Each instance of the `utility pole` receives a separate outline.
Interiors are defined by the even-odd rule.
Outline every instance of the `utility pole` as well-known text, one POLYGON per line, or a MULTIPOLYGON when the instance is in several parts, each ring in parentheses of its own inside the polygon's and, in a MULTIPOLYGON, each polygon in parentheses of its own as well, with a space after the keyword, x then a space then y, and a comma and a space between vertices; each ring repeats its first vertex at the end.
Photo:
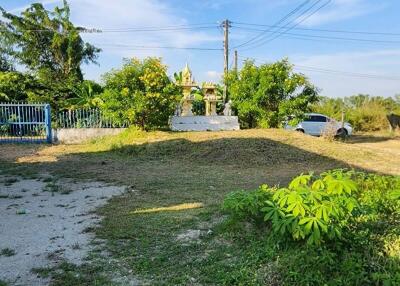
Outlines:
POLYGON ((238 70, 238 53, 236 49, 234 52, 234 70, 236 74, 238 70))
MULTIPOLYGON (((231 22, 227 19, 223 21, 222 26, 224 30, 224 80, 229 70, 229 32, 230 24, 231 22)), ((224 103, 226 102, 227 98, 227 83, 225 82, 223 94, 223 99, 224 103)))

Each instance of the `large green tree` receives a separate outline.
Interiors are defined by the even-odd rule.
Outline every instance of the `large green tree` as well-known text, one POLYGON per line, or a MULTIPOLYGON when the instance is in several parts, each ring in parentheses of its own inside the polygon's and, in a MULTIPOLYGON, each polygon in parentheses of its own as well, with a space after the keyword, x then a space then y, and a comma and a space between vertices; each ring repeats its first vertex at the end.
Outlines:
POLYGON ((81 65, 85 63, 95 62, 100 50, 97 48, 83 41, 80 35, 83 28, 75 27, 70 20, 70 10, 67 1, 63 0, 63 7, 56 7, 52 12, 45 9, 42 4, 38 3, 33 4, 19 15, 15 15, 0 7, 0 11, 3 18, 0 22, 0 41, 6 43, 10 47, 7 51, 8 55, 24 67, 44 84, 51 89, 51 94, 44 100, 50 100, 57 107, 64 107, 65 99, 69 98, 72 94, 71 87, 83 80, 81 65))
POLYGON ((180 88, 173 83, 167 75, 167 67, 163 64, 159 58, 147 58, 143 60, 134 59, 126 60, 122 68, 114 70, 104 75, 105 89, 101 97, 102 102, 100 106, 109 117, 116 123, 127 123, 136 125, 142 129, 148 129, 164 127, 168 125, 168 119, 173 113, 180 96, 180 88))
POLYGON ((246 61, 243 67, 238 73, 234 71, 229 74, 226 79, 228 86, 229 95, 238 114, 242 127, 248 128, 259 127, 269 127, 274 128, 278 127, 285 119, 288 115, 300 116, 305 112, 309 111, 309 105, 318 100, 318 91, 308 80, 303 74, 294 73, 291 64, 286 60, 282 60, 275 63, 256 66, 253 61, 246 61))

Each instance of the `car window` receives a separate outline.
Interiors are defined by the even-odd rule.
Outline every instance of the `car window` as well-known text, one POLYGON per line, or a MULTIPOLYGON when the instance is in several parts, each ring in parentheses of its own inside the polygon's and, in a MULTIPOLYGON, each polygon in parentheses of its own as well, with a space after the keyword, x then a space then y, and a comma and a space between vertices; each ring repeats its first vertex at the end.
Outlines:
POLYGON ((327 122, 327 118, 324 116, 314 116, 314 120, 312 121, 319 122, 327 122))
POLYGON ((318 115, 311 115, 306 117, 305 117, 304 121, 307 122, 328 122, 327 117, 318 115))

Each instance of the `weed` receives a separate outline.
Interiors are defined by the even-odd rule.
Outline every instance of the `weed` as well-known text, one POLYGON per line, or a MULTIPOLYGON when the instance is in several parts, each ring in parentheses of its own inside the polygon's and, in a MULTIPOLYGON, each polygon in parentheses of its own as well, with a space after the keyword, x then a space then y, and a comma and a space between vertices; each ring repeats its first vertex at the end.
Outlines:
POLYGON ((19 199, 24 197, 21 195, 12 195, 8 197, 11 199, 19 199))
POLYGON ((15 250, 8 248, 3 248, 2 250, 1 248, 0 255, 1 256, 10 257, 15 255, 16 254, 15 250))
POLYGON ((54 179, 51 177, 46 177, 42 179, 42 182, 48 183, 53 182, 54 179))
POLYGON ((31 272, 36 274, 43 278, 49 278, 53 270, 51 269, 53 268, 45 267, 36 267, 31 269, 31 272))
POLYGON ((79 243, 77 242, 75 243, 71 246, 72 249, 77 250, 81 249, 81 247, 79 243))
POLYGON ((17 178, 9 178, 4 180, 4 185, 6 186, 10 186, 19 181, 17 178))
POLYGON ((51 192, 53 196, 55 192, 63 195, 67 195, 71 193, 73 191, 69 189, 67 189, 53 182, 49 182, 51 183, 47 183, 43 189, 43 192, 51 192))

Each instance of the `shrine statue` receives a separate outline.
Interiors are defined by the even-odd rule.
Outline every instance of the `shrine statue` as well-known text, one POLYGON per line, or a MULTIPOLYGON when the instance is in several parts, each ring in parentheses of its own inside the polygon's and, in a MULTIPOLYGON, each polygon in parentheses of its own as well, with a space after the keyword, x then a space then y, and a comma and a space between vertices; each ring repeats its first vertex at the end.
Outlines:
POLYGON ((230 100, 226 103, 225 104, 223 112, 224 116, 232 116, 232 108, 231 110, 232 101, 230 100))

